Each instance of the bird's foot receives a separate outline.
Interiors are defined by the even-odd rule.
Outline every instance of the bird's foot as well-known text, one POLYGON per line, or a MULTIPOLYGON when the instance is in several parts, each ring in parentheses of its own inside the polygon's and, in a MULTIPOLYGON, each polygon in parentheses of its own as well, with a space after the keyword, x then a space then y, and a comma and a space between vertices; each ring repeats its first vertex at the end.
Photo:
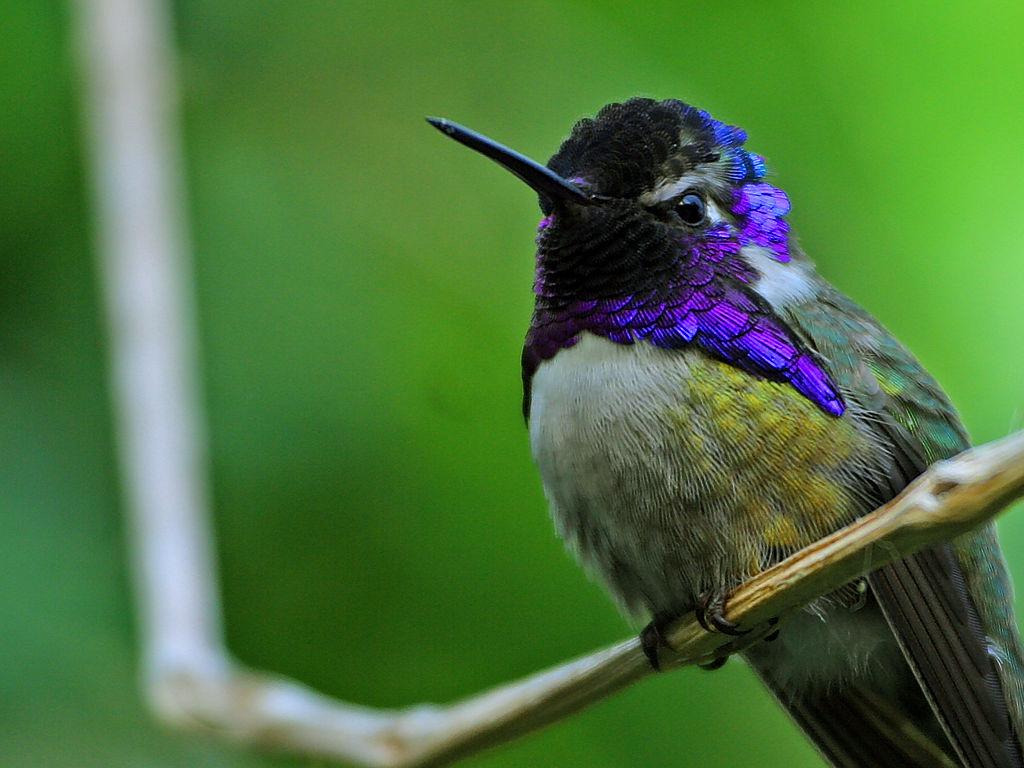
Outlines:
MULTIPOLYGON (((741 651, 758 642, 771 642, 779 637, 779 629, 772 629, 778 622, 777 618, 770 619, 763 625, 753 630, 740 629, 738 625, 724 616, 725 597, 723 593, 708 592, 701 596, 694 612, 699 623, 708 632, 728 635, 736 639, 719 647, 711 661, 698 665, 701 669, 712 671, 721 668, 732 654, 741 651)), ((661 649, 675 650, 665 638, 666 628, 680 616, 666 611, 654 614, 651 622, 639 633, 642 649, 654 671, 661 671, 661 649)))
MULTIPOLYGON (((658 613, 642 631, 640 637, 642 649, 654 671, 661 671, 660 650, 665 647, 671 651, 675 650, 667 641, 665 637, 665 629, 680 616, 669 613, 658 613)), ((729 652, 705 664, 697 665, 702 669, 710 671, 716 670, 722 667, 728 659, 729 652)))
POLYGON ((694 612, 698 622, 706 631, 728 635, 736 639, 720 647, 716 653, 714 660, 707 664, 699 665, 703 669, 713 670, 720 668, 732 653, 740 652, 759 642, 774 642, 779 636, 779 629, 775 628, 779 621, 776 616, 755 629, 741 629, 736 623, 724 617, 725 601, 724 593, 709 591, 700 596, 694 612))
POLYGON ((694 610, 697 620, 707 632, 724 634, 736 637, 748 634, 750 630, 741 630, 737 624, 724 616, 725 596, 722 592, 707 591, 698 598, 697 606, 694 610))
POLYGON ((701 670, 708 671, 716 671, 725 665, 731 654, 729 653, 725 653, 715 657, 713 660, 707 663, 697 665, 701 670))
POLYGON ((643 651, 654 671, 661 671, 660 652, 662 648, 674 650, 665 638, 664 632, 668 625, 677 617, 668 613, 661 612, 654 615, 650 623, 640 632, 640 640, 643 651))

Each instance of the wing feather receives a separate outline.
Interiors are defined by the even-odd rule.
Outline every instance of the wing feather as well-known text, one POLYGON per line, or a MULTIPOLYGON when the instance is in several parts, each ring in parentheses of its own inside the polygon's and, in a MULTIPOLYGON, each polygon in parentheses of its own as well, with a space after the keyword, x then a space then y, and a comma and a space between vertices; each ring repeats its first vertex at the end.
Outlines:
MULTIPOLYGON (((956 545, 943 545, 903 559, 869 575, 869 583, 935 715, 966 766, 985 768, 1024 768, 1017 724, 1007 698, 1005 669, 992 658, 993 634, 1013 647, 1001 649, 1019 669, 1021 653, 1015 629, 988 630, 968 586, 984 581, 966 573, 956 545)), ((824 286, 818 300, 786 314, 812 348, 820 355, 848 398, 860 405, 865 427, 873 432, 890 461, 884 482, 865 478, 867 495, 881 505, 935 461, 963 450, 970 444, 958 416, 939 386, 906 349, 865 312, 832 289, 824 286)), ((1002 560, 997 546, 985 556, 1002 560)), ((1005 572, 997 567, 997 577, 1005 572)))
MULTIPOLYGON (((825 759, 837 768, 958 768, 959 763, 941 744, 918 728, 897 703, 862 688, 854 687, 819 690, 808 696, 793 698, 781 692, 768 669, 754 667, 764 682, 795 721, 810 738, 825 759)), ((927 708, 927 703, 922 699, 916 702, 918 708, 927 708)), ((944 741, 940 732, 938 738, 944 741)))

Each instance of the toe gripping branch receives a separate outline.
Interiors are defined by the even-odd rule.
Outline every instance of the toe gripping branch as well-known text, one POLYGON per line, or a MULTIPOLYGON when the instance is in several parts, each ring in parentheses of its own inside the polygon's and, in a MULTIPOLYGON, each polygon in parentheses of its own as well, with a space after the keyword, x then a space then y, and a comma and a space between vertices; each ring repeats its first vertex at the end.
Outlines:
MULTIPOLYGON (((708 592, 701 596, 694 611, 697 621, 707 632, 722 634, 737 638, 749 635, 752 631, 740 629, 738 625, 724 616, 725 600, 724 594, 719 592, 708 592)), ((667 627, 680 616, 674 614, 662 612, 655 614, 651 622, 641 631, 640 638, 642 648, 652 668, 656 671, 661 671, 660 648, 674 650, 665 638, 667 627)), ((731 654, 746 647, 750 643, 734 642, 721 647, 722 654, 709 663, 700 665, 701 669, 712 671, 721 668, 726 662, 731 654)), ((773 642, 779 635, 779 630, 775 629, 761 638, 765 642, 773 642)), ((768 619, 769 628, 778 624, 778 618, 768 619)))
POLYGON ((724 614, 725 602, 725 595, 719 592, 706 592, 699 598, 697 606, 694 610, 698 623, 709 633, 719 633, 734 637, 739 637, 749 633, 749 630, 741 630, 737 624, 725 618, 724 614))
POLYGON ((673 650, 665 638, 665 630, 677 616, 666 613, 656 613, 650 622, 641 632, 640 637, 641 647, 651 666, 654 671, 661 671, 660 652, 661 648, 667 648, 673 650))

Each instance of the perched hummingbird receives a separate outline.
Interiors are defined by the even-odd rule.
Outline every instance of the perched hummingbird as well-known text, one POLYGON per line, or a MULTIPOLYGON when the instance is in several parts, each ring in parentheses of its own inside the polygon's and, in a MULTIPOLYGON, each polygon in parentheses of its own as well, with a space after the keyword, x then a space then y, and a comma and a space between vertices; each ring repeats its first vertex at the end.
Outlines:
MULTIPOLYGON (((535 308, 523 351, 524 406, 532 449, 557 528, 585 566, 603 582, 627 612, 652 621, 642 637, 655 667, 659 626, 693 610, 707 627, 738 633, 722 614, 722 597, 749 577, 888 501, 931 463, 967 448, 968 438, 955 410, 933 378, 877 321, 818 275, 790 232, 788 195, 767 180, 765 159, 744 148, 746 133, 680 101, 633 98, 578 122, 546 167, 453 122, 429 119, 439 130, 501 164, 538 192, 542 215, 536 239, 535 308)), ((828 761, 843 768, 965 766, 972 768, 1024 768, 1024 657, 1012 609, 1012 588, 993 525, 895 562, 793 614, 773 633, 743 649, 743 655, 828 761)))

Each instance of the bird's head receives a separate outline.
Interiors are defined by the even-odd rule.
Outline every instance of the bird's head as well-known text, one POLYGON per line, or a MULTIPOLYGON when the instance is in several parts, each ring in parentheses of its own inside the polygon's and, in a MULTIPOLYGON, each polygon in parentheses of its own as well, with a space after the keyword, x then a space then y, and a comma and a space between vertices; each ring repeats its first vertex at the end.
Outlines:
POLYGON ((766 181, 765 160, 744 148, 746 133, 680 101, 637 98, 603 107, 595 117, 579 121, 546 167, 457 124, 431 118, 435 127, 507 168, 537 191, 543 215, 537 234, 536 310, 524 357, 525 375, 588 331, 622 344, 645 340, 662 347, 680 347, 695 343, 728 362, 771 378, 787 380, 834 415, 844 410, 838 392, 778 314, 787 304, 811 297, 817 284, 789 232, 787 194, 766 181))
POLYGON ((578 301, 614 298, 666 287, 695 262, 723 263, 722 278, 742 279, 756 289, 768 261, 787 264, 793 257, 788 224, 789 200, 784 192, 764 181, 766 170, 763 158, 744 149, 745 132, 680 101, 637 98, 603 107, 594 118, 581 119, 545 167, 448 121, 431 120, 440 129, 505 166, 538 192, 543 216, 538 234, 537 295, 554 306, 578 301))

